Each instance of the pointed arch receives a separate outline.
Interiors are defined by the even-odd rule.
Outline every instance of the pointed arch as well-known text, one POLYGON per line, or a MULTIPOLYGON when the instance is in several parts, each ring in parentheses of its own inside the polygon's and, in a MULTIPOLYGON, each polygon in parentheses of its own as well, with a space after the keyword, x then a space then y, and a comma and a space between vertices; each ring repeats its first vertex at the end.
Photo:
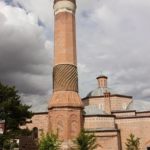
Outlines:
POLYGON ((78 121, 77 123, 78 118, 76 114, 72 114, 71 116, 70 114, 70 132, 71 138, 77 137, 76 136, 79 126, 78 121))
POLYGON ((64 130, 64 123, 62 119, 63 119, 63 115, 58 115, 56 118, 56 122, 55 123, 57 131, 58 134, 60 138, 63 138, 64 130))

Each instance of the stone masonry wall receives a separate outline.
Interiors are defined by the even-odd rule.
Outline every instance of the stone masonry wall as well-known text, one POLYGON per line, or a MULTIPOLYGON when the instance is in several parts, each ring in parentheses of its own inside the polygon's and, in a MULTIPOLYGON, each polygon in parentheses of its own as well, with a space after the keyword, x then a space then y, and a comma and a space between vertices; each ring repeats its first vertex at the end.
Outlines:
POLYGON ((99 144, 99 148, 98 146, 97 150, 120 150, 120 146, 118 137, 118 133, 115 131, 113 132, 98 132, 95 134, 97 138, 97 143, 99 144))
MULTIPOLYGON (((111 109, 112 111, 119 110, 126 110, 128 106, 132 101, 132 98, 124 97, 115 96, 111 96, 110 98, 111 104, 111 109)), ((103 111, 104 109, 105 101, 104 97, 91 97, 93 98, 88 98, 84 100, 83 101, 83 102, 85 106, 90 105, 95 105, 102 109, 103 111)))
POLYGON ((30 120, 29 123, 28 123, 24 126, 20 127, 23 128, 27 128, 31 130, 36 127, 37 129, 38 127, 38 131, 39 137, 42 132, 47 133, 48 129, 48 113, 41 113, 37 114, 39 113, 35 114, 32 118, 30 123, 30 120))
POLYGON ((114 110, 126 110, 127 106, 132 102, 132 99, 130 98, 116 96, 112 96, 114 97, 111 97, 111 108, 112 112, 114 110))
POLYGON ((149 135, 150 131, 150 116, 148 117, 131 118, 117 119, 116 118, 116 123, 119 129, 120 129, 121 137, 122 147, 123 149, 121 150, 125 150, 125 146, 126 140, 129 136, 131 133, 135 135, 136 137, 140 138, 140 149, 143 150, 148 150, 146 149, 149 145, 150 147, 150 133, 149 135))
POLYGON ((105 128, 112 128, 110 129, 115 128, 114 117, 85 117, 84 122, 84 128, 86 129, 90 129, 105 128))
POLYGON ((129 111, 131 112, 127 111, 123 111, 125 112, 113 112, 112 114, 116 116, 117 117, 125 117, 132 116, 136 116, 136 111, 129 111))

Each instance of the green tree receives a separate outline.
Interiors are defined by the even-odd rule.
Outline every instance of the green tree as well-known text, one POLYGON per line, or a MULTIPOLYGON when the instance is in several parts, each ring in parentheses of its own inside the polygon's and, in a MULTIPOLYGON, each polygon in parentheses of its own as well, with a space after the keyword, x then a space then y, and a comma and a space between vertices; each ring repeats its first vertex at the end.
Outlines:
POLYGON ((14 148, 18 148, 19 146, 15 140, 11 140, 7 139, 4 141, 3 148, 5 150, 13 150, 14 148))
POLYGON ((6 144, 8 140, 16 137, 17 136, 24 134, 28 134, 30 132, 26 129, 27 130, 22 130, 18 127, 22 124, 25 123, 26 119, 28 119, 32 117, 32 112, 28 110, 32 107, 21 103, 20 97, 17 90, 13 87, 4 85, 1 83, 0 84, 0 120, 4 120, 5 121, 5 125, 4 134, 0 136, 0 146, 7 138, 6 144))
POLYGON ((139 145, 140 147, 140 138, 135 137, 135 135, 131 134, 130 134, 128 139, 127 140, 126 144, 125 142, 126 146, 126 150, 140 150, 139 145))
POLYGON ((96 142, 96 138, 94 134, 95 133, 87 133, 84 129, 82 130, 81 131, 78 137, 74 140, 74 144, 75 144, 78 150, 93 150, 97 148, 99 146, 96 142))
POLYGON ((29 108, 32 107, 21 103, 20 96, 18 95, 18 91, 13 87, 6 86, 0 83, 0 118, 1 120, 5 120, 5 132, 12 130, 11 131, 18 129, 19 129, 19 125, 25 122, 27 118, 31 118, 32 116, 32 112, 29 111, 29 108))
POLYGON ((61 143, 58 138, 58 135, 53 133, 49 134, 43 135, 45 134, 43 134, 40 141, 39 146, 39 150, 59 150, 60 148, 61 143))

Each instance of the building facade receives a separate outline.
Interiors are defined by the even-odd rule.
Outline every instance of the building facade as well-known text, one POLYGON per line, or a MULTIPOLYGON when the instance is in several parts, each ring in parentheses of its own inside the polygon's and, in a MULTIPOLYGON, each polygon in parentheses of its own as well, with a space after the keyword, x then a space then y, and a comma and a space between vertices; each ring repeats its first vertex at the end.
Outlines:
MULTIPOLYGON (((84 106, 84 114, 83 118, 84 122, 84 128, 89 132, 95 133, 96 138, 97 136, 97 141, 101 147, 98 147, 98 150, 125 150, 125 144, 127 139, 132 132, 136 137, 140 138, 140 150, 149 150, 150 146, 150 110, 149 112, 150 106, 150 102, 144 102, 137 100, 133 100, 132 96, 122 95, 115 93, 109 88, 100 84, 99 80, 107 82, 107 77, 101 76, 96 79, 98 79, 98 88, 89 93, 86 97, 82 99, 84 106)), ((44 112, 40 113, 35 113, 30 122, 24 126, 30 129, 37 127, 39 131, 39 136, 41 132, 48 132, 48 112, 44 112)), ((76 132, 75 128, 72 130, 74 134, 75 130, 76 132)))
POLYGON ((107 82, 108 78, 103 75, 97 77, 98 83, 98 88, 90 92, 86 97, 81 100, 80 96, 78 94, 78 79, 77 70, 76 47, 75 22, 76 0, 54 0, 55 29, 54 48, 54 56, 53 79, 53 93, 48 105, 48 111, 40 113, 35 113, 31 120, 23 127, 28 129, 38 128, 39 135, 43 132, 45 133, 50 132, 54 132, 58 131, 59 137, 63 141, 64 147, 69 148, 71 142, 79 133, 81 128, 85 128, 89 132, 93 132, 97 138, 97 144, 102 145, 96 149, 101 150, 126 150, 125 146, 126 140, 131 133, 140 139, 140 150, 150 150, 150 110, 150 105, 148 102, 145 104, 141 101, 133 100, 132 96, 123 95, 113 91, 108 87, 107 82))

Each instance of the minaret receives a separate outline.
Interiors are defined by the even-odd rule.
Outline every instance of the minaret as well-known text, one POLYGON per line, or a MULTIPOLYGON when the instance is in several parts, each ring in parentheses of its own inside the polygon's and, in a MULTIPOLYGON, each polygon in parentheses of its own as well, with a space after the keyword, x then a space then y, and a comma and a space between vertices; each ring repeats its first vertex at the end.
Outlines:
POLYGON ((55 26, 54 41, 54 56, 53 79, 53 93, 52 97, 49 102, 49 132, 58 132, 59 138, 65 142, 67 142, 72 139, 76 137, 79 133, 83 123, 83 118, 82 114, 83 106, 82 102, 78 94, 78 78, 77 69, 76 46, 76 38, 75 23, 75 19, 76 1, 74 0, 54 0, 54 7, 55 23, 54 28, 55 26))

